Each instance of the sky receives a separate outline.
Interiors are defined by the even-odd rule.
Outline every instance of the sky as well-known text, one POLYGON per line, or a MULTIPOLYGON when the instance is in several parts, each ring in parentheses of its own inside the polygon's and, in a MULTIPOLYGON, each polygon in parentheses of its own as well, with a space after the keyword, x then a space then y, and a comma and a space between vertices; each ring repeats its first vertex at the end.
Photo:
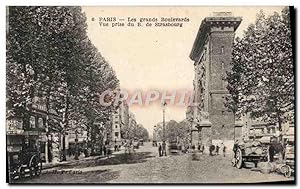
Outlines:
MULTIPOLYGON (((212 12, 232 12, 234 16, 242 17, 243 20, 236 32, 236 36, 242 37, 244 31, 250 24, 255 22, 256 14, 262 9, 268 15, 281 11, 283 7, 100 7, 95 6, 91 7, 82 7, 87 17, 88 31, 88 35, 92 42, 98 49, 115 71, 120 83, 121 90, 133 91, 140 90, 145 91, 153 89, 173 91, 171 90, 188 90, 192 91, 194 74, 193 62, 189 57, 197 33, 202 20, 206 17, 212 15, 212 12), (174 17, 189 18, 189 22, 185 23, 182 27, 100 27, 99 22, 91 19, 94 18, 98 19, 100 17, 115 17, 124 19, 145 17, 147 18, 174 17)), ((151 104, 147 106, 133 106, 129 107, 130 111, 134 113, 136 118, 137 122, 142 124, 152 135, 153 126, 162 120, 162 107, 158 104, 151 104)), ((166 120, 172 120, 181 121, 185 119, 186 107, 170 106, 166 108, 166 120)))

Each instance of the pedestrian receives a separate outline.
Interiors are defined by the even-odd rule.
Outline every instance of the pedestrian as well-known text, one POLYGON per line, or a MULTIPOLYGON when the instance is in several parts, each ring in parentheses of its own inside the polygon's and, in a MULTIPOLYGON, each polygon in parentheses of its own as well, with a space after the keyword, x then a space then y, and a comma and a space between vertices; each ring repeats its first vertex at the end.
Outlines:
POLYGON ((269 162, 273 162, 274 161, 275 149, 274 145, 271 144, 269 147, 269 162))
POLYGON ((205 145, 201 144, 201 151, 203 155, 204 153, 204 146, 205 145))
POLYGON ((115 153, 117 150, 117 145, 115 144, 114 149, 115 153))
POLYGON ((105 157, 107 154, 107 152, 106 145, 103 146, 103 151, 105 157))
POLYGON ((216 155, 219 155, 219 150, 220 148, 218 143, 216 146, 216 155))
POLYGON ((210 145, 209 148, 209 155, 212 156, 213 156, 213 151, 215 150, 215 146, 214 145, 210 145))
POLYGON ((159 157, 163 156, 162 155, 162 147, 160 143, 159 144, 158 150, 159 152, 159 157))
POLYGON ((162 157, 163 155, 167 156, 166 149, 166 145, 165 141, 163 141, 162 146, 162 157))
POLYGON ((107 158, 109 158, 109 157, 112 153, 112 152, 109 145, 106 146, 107 151, 106 149, 107 153, 107 158))
POLYGON ((123 145, 125 149, 125 153, 127 153, 128 149, 128 143, 125 141, 124 145, 123 145))
POLYGON ((135 150, 133 143, 131 143, 130 148, 130 153, 132 151, 134 154, 135 150))
POLYGON ((201 146, 198 142, 198 150, 200 153, 201 147, 201 146))
POLYGON ((68 154, 69 158, 72 154, 72 148, 70 146, 68 150, 67 148, 68 154))
POLYGON ((223 152, 223 155, 225 158, 226 148, 223 142, 221 144, 221 148, 223 152))
POLYGON ((195 145, 192 145, 192 150, 195 150, 195 145))

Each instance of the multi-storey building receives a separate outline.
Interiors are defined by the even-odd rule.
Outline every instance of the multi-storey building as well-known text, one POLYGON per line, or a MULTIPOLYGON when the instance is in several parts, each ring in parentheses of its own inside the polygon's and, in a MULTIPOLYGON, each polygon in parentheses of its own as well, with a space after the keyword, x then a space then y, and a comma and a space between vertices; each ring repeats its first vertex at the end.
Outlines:
POLYGON ((132 112, 129 112, 129 127, 131 131, 130 132, 131 134, 130 139, 133 139, 134 136, 133 136, 135 132, 134 130, 136 127, 137 126, 137 122, 135 116, 132 112))
POLYGON ((10 154, 14 154, 23 150, 25 143, 27 143, 30 148, 37 148, 41 152, 42 160, 46 162, 58 162, 60 159, 61 137, 62 139, 61 132, 62 128, 59 123, 62 119, 55 110, 51 109, 48 111, 42 99, 35 97, 30 111, 23 113, 19 115, 10 115, 10 111, 8 110, 7 118, 6 122, 7 124, 6 128, 7 134, 7 152, 10 154))
POLYGON ((117 143, 121 142, 121 120, 120 109, 117 109, 112 115, 112 142, 116 144, 117 143))
POLYGON ((126 102, 122 102, 124 103, 121 103, 118 109, 113 113, 111 121, 112 121, 112 132, 111 139, 112 137, 112 142, 119 145, 122 141, 122 137, 121 132, 122 127, 128 126, 130 123, 130 115, 128 106, 126 102))

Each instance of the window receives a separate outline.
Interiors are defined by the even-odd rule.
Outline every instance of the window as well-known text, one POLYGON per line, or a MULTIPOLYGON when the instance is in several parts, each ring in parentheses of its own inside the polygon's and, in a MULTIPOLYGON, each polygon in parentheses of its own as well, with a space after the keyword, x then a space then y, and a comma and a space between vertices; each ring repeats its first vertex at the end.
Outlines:
POLYGON ((115 137, 119 137, 119 132, 115 132, 115 137))
POLYGON ((220 54, 224 54, 224 46, 221 46, 220 54))
POLYGON ((30 123, 29 124, 30 128, 36 128, 35 117, 34 116, 30 116, 30 123))
POLYGON ((221 76, 223 77, 224 76, 225 68, 223 60, 221 63, 221 76))
POLYGON ((203 61, 206 61, 206 56, 207 50, 205 48, 203 56, 203 61))
POLYGON ((44 125, 43 118, 38 118, 38 127, 40 128, 44 128, 44 125))
POLYGON ((118 128, 118 125, 115 125, 115 128, 118 128))
POLYGON ((276 133, 274 126, 272 129, 272 133, 276 133))
POLYGON ((222 60, 221 67, 221 78, 222 82, 221 80, 222 86, 224 89, 226 82, 225 84, 226 80, 226 74, 224 62, 222 60))

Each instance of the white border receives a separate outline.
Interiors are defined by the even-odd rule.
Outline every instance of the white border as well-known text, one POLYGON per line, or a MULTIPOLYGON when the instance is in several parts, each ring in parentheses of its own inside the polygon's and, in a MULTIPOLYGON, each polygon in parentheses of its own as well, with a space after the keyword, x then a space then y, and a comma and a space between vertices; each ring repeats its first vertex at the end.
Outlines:
MULTIPOLYGON (((6 179, 6 158, 5 153, 6 149, 5 136, 5 53, 6 49, 5 44, 5 18, 6 20, 5 11, 5 6, 8 5, 86 5, 84 6, 93 5, 113 5, 140 6, 138 5, 147 6, 170 6, 174 5, 185 6, 230 6, 260 6, 289 5, 293 5, 297 8, 299 8, 299 0, 274 0, 270 1, 254 0, 225 0, 204 0, 200 1, 192 0, 147 0, 143 1, 135 0, 104 0, 100 1, 86 0, 74 0, 70 1, 53 0, 49 1, 27 0, 2 0, 0 8, 0 25, 1 33, 0 38, 1 44, 1 53, 0 76, 1 76, 0 83, 0 106, 1 132, 1 140, 2 142, 0 146, 0 159, 2 171, 0 173, 0 178, 1 188, 7 188, 13 186, 9 186, 5 183, 6 179)), ((253 188, 267 188, 275 186, 254 185, 253 188)), ((25 186, 21 186, 26 188, 37 187, 42 187, 40 186, 29 185, 25 186)), ((155 186, 159 188, 166 187, 170 188, 175 186, 155 186)), ((296 26, 299 26, 299 20, 300 19, 296 18, 296 26)), ((113 186, 105 186, 101 185, 96 187, 102 187, 109 188, 113 186)), ((75 186, 64 186, 64 188, 72 188, 75 186)), ((299 88, 299 81, 297 78, 297 88, 299 88)), ((139 186, 137 185, 133 187, 150 187, 148 186, 139 186)), ((291 186, 280 186, 280 188, 286 188, 291 186)), ((216 188, 220 186, 210 186, 210 188, 216 188)), ((52 186, 42 186, 48 189, 52 186)), ((133 186, 118 186, 128 188, 133 186)), ((297 152, 299 152, 299 145, 297 145, 297 152)), ((229 187, 242 187, 240 186, 226 186, 229 187)), ((299 74, 299 66, 297 66, 297 71, 299 74)), ((298 137, 299 135, 299 127, 297 130, 298 137)), ((298 45, 299 37, 296 37, 298 45)), ((297 56, 299 51, 299 46, 297 49, 297 56)), ((297 112, 297 118, 299 118, 299 112, 297 112)), ((191 186, 179 186, 185 188, 191 186)), ((81 189, 87 186, 80 186, 81 189)), ((297 161, 299 158, 299 153, 297 153, 298 156, 297 161)), ((299 103, 297 103, 297 107, 299 107, 299 103)), ((207 186, 199 186, 202 187, 209 187, 207 186)), ((61 186, 55 186, 58 187, 63 187, 61 186)))

